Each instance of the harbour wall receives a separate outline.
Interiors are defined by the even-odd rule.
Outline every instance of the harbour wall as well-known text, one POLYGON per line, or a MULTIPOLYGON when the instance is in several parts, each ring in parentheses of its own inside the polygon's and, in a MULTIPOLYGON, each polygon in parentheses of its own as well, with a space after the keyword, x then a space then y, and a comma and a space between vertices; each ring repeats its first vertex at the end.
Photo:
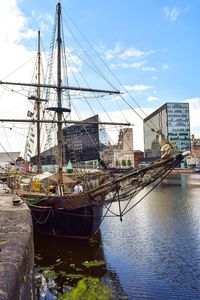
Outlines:
POLYGON ((33 235, 32 221, 30 211, 26 204, 22 202, 19 197, 11 193, 7 186, 0 182, 0 300, 31 300, 35 299, 34 292, 34 258, 33 235))

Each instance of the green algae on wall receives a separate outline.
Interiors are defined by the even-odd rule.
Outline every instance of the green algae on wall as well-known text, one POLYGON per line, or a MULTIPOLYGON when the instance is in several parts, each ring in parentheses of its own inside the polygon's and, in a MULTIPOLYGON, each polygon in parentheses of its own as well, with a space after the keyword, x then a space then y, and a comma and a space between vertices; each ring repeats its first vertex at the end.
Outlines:
POLYGON ((80 280, 79 279, 77 286, 71 290, 62 295, 57 299, 61 300, 107 300, 112 299, 112 290, 107 286, 101 283, 100 279, 98 278, 86 277, 80 280))

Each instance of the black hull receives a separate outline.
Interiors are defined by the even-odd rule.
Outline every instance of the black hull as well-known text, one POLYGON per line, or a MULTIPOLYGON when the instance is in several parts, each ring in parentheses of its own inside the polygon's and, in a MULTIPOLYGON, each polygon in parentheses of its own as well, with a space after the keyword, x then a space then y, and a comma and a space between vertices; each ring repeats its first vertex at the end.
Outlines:
POLYGON ((33 220, 34 232, 37 232, 51 236, 59 237, 72 238, 87 239, 91 239, 95 235, 99 228, 101 222, 103 209, 103 205, 94 205, 92 204, 87 206, 75 209, 54 209, 49 207, 33 206, 30 207, 33 220))

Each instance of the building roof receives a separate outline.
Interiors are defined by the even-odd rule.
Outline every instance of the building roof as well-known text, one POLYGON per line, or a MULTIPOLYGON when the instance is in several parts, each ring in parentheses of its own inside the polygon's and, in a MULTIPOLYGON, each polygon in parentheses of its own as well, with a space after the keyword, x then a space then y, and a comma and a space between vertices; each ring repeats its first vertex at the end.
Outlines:
POLYGON ((144 124, 146 122, 154 116, 156 115, 161 111, 167 108, 167 103, 164 104, 154 111, 149 115, 145 118, 144 119, 144 124))
POLYGON ((20 152, 0 152, 0 163, 4 163, 6 162, 10 163, 12 162, 16 162, 17 158, 20 156, 20 152))
POLYGON ((137 153, 144 153, 144 151, 140 150, 135 150, 132 152, 137 153))
POLYGON ((145 118, 144 119, 144 123, 146 122, 153 117, 163 110, 166 109, 167 109, 168 105, 173 104, 187 104, 189 108, 189 103, 183 102, 167 102, 161 106, 150 114, 150 115, 145 118))

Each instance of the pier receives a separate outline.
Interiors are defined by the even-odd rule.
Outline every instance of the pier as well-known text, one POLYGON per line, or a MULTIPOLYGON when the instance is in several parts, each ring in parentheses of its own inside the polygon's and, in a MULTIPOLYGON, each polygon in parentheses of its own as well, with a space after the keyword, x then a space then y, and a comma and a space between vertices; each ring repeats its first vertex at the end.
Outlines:
POLYGON ((33 236, 32 221, 29 209, 25 203, 18 197, 10 192, 9 188, 4 184, 0 182, 0 300, 8 300, 12 299, 27 300, 35 299, 34 292, 34 274, 33 270, 34 266, 34 257, 33 236))

